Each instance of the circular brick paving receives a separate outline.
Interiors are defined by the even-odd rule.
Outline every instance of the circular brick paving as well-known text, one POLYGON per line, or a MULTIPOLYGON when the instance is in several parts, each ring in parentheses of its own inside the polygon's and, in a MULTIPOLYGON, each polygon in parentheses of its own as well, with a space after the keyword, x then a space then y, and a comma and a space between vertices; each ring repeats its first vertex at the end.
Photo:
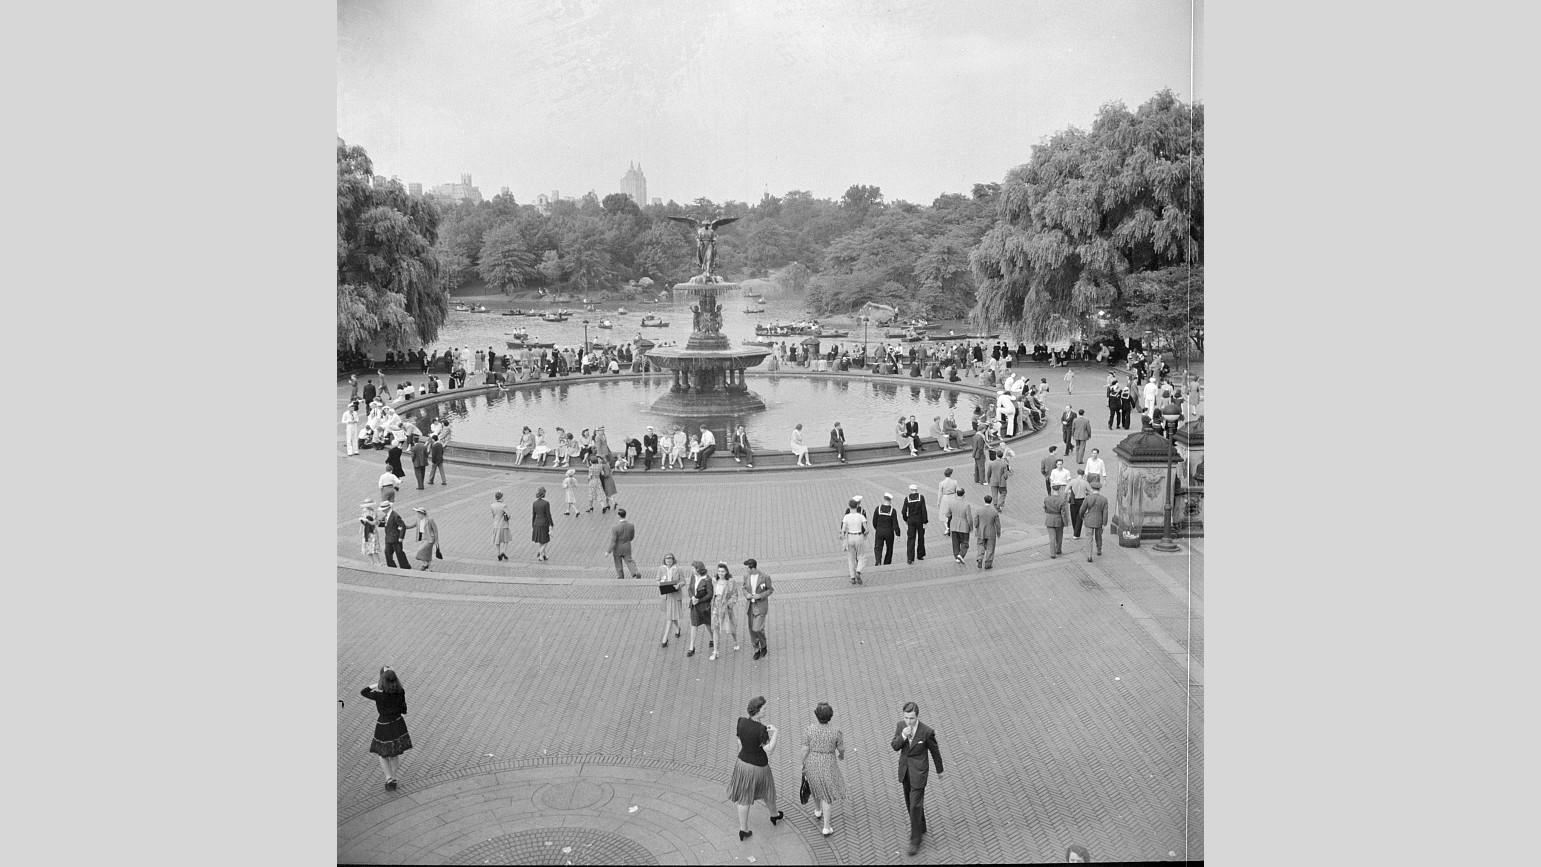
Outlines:
POLYGON ((448 863, 462 865, 497 864, 508 865, 635 865, 658 864, 658 859, 643 846, 617 834, 584 828, 553 827, 529 830, 498 836, 468 848, 448 863))
POLYGON ((544 788, 534 796, 538 804, 555 811, 581 810, 598 806, 610 799, 614 793, 612 788, 606 784, 597 784, 585 781, 555 784, 544 788))

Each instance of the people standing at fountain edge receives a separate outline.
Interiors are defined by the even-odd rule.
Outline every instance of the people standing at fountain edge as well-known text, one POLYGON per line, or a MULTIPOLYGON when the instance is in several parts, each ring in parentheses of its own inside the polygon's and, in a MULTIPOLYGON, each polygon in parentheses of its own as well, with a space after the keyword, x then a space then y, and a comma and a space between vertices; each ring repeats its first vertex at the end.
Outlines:
POLYGON ((493 541, 497 560, 503 561, 508 559, 506 552, 507 546, 512 541, 511 522, 511 517, 503 500, 504 494, 500 491, 494 493, 494 501, 491 505, 491 509, 493 524, 493 541))
POLYGON ((429 453, 430 465, 428 480, 429 485, 433 484, 437 476, 441 485, 447 485, 447 475, 444 468, 444 444, 437 435, 430 435, 429 453))
POLYGON ((736 462, 741 462, 742 459, 747 458, 747 468, 754 468, 754 456, 744 426, 739 424, 732 436, 731 443, 731 450, 736 462))
POLYGON ((943 479, 939 482, 938 497, 938 510, 941 511, 959 486, 958 481, 953 478, 953 469, 949 467, 943 470, 943 479))
POLYGON ((774 751, 778 738, 777 727, 760 722, 766 702, 762 695, 750 700, 747 707, 748 716, 739 718, 736 731, 741 747, 727 787, 727 798, 737 804, 740 842, 747 839, 754 833, 748 829, 748 813, 754 801, 762 799, 773 813, 770 818, 773 825, 777 824, 785 815, 776 807, 776 791, 768 756, 774 751))
POLYGON ((1063 551, 1063 530, 1070 522, 1070 512, 1069 497, 1063 485, 1054 484, 1049 496, 1045 498, 1043 506, 1045 525, 1049 538, 1052 558, 1057 558, 1063 551))
POLYGON ((849 501, 847 510, 840 520, 838 535, 839 541, 846 554, 849 580, 854 585, 861 584, 861 571, 865 554, 865 538, 868 532, 866 515, 861 509, 859 500, 854 498, 849 501))
POLYGON ((714 645, 715 637, 731 636, 734 652, 738 651, 740 647, 736 633, 736 619, 735 604, 739 591, 732 575, 726 563, 720 562, 715 567, 712 582, 711 627, 710 633, 713 638, 709 643, 713 648, 708 660, 717 660, 718 654, 714 645))
POLYGON ((442 557, 439 547, 439 533, 436 521, 429 517, 426 509, 419 507, 414 507, 414 511, 418 514, 415 524, 417 531, 417 540, 420 544, 414 555, 414 559, 421 563, 420 570, 428 572, 436 555, 442 557))
POLYGON ((396 790, 398 783, 397 775, 401 755, 414 747, 404 719, 407 708, 404 688, 396 672, 388 665, 380 669, 377 681, 363 688, 360 695, 376 703, 377 720, 369 751, 376 754, 386 778, 385 789, 396 790))
POLYGON ((836 421, 830 433, 829 442, 829 446, 836 454, 840 463, 847 463, 845 448, 846 438, 840 422, 836 421))
POLYGON ((875 509, 872 519, 872 528, 874 532, 875 542, 873 561, 874 565, 887 565, 891 564, 895 543, 895 536, 903 536, 899 526, 899 516, 893 505, 893 494, 884 492, 882 503, 875 509))
POLYGON ((985 495, 983 504, 975 513, 976 568, 993 569, 993 559, 1000 530, 1000 513, 992 503, 992 495, 985 495))
POLYGON ((388 466, 386 472, 381 475, 378 481, 380 488, 380 497, 382 501, 394 501, 396 495, 400 488, 400 479, 388 466))
POLYGON ((766 630, 769 608, 769 597, 774 591, 770 575, 759 570, 756 558, 747 558, 742 564, 749 568, 743 581, 745 597, 748 601, 748 629, 752 646, 757 648, 753 658, 758 659, 768 655, 768 645, 766 630))
POLYGON ((386 566, 410 570, 411 566, 404 550, 404 542, 406 531, 416 524, 410 526, 396 511, 390 501, 383 501, 381 505, 381 523, 384 529, 384 535, 386 566))
POLYGON ((617 507, 616 511, 618 520, 612 529, 606 553, 612 555, 617 579, 624 579, 623 564, 629 569, 634 579, 640 579, 641 575, 632 556, 632 542, 635 537, 635 526, 626 520, 626 509, 617 507))
POLYGON ((822 820, 821 834, 826 837, 832 835, 832 805, 847 797, 847 788, 837 762, 843 760, 845 752, 842 732, 829 726, 834 714, 832 707, 827 702, 820 702, 813 711, 817 721, 805 730, 801 761, 802 775, 816 804, 814 817, 822 820))
POLYGON ((714 647, 712 616, 713 584, 702 561, 696 560, 691 563, 692 571, 688 578, 690 613, 692 631, 687 650, 686 657, 692 656, 696 651, 696 627, 706 627, 709 647, 714 647))
POLYGON ((992 500, 997 510, 1002 510, 1004 506, 1011 469, 1008 456, 1011 452, 1007 451, 1002 453, 988 464, 986 471, 987 480, 990 488, 992 500))
POLYGON ((1067 493, 1070 499, 1069 505, 1074 539, 1081 539, 1082 532, 1081 508, 1086 498, 1091 492, 1091 484, 1087 481, 1085 470, 1077 470, 1077 475, 1071 479, 1067 487, 1067 493))
POLYGON ((1085 547, 1088 562, 1092 561, 1092 552, 1094 547, 1098 557, 1102 555, 1103 530, 1108 522, 1110 507, 1109 501, 1100 492, 1101 484, 1092 484, 1092 490, 1081 503, 1079 515, 1086 536, 1085 547))
POLYGON ((929 772, 929 761, 934 759, 938 780, 943 775, 943 763, 936 734, 930 727, 919 721, 919 705, 910 700, 902 706, 903 715, 896 728, 896 732, 891 744, 892 749, 899 753, 898 775, 903 789, 904 801, 910 824, 909 855, 916 854, 927 826, 924 810, 924 798, 929 772))
POLYGON ((998 390, 996 400, 996 408, 997 418, 1002 426, 1002 432, 1004 436, 1013 436, 1016 431, 1015 422, 1017 414, 1017 408, 1008 391, 1004 390, 998 390))
POLYGON ((545 500, 546 490, 543 486, 536 490, 535 499, 532 504, 532 542, 539 545, 535 559, 539 561, 548 561, 549 557, 547 552, 550 541, 550 533, 553 523, 549 502, 545 500))
POLYGON ((910 484, 909 492, 901 508, 901 517, 909 529, 909 535, 906 542, 906 556, 908 564, 913 564, 917 559, 924 560, 926 555, 925 538, 925 526, 928 522, 927 506, 923 496, 919 493, 918 485, 910 484))
POLYGON ((696 461, 696 469, 701 470, 705 469, 712 454, 716 449, 716 443, 714 435, 705 425, 700 425, 701 434, 700 441, 701 448, 696 461))
POLYGON ((986 481, 987 458, 989 453, 988 434, 986 428, 980 428, 973 431, 971 438, 971 450, 974 468, 974 484, 984 485, 986 481))
POLYGON ((652 462, 659 454, 659 439, 653 426, 647 426, 647 433, 642 437, 643 453, 643 463, 644 471, 651 470, 652 462))
POLYGON ((350 456, 359 454, 359 427, 360 419, 356 403, 350 402, 349 406, 345 409, 339 422, 344 425, 344 436, 345 454, 350 456))
POLYGON ((942 511, 942 520, 951 536, 952 550, 955 561, 960 564, 964 564, 969 545, 969 537, 973 528, 974 516, 972 507, 964 499, 964 488, 958 487, 944 505, 942 511))
POLYGON ((1104 461, 1100 457, 1100 449, 1092 448, 1090 457, 1085 464, 1086 476, 1088 483, 1097 488, 1106 476, 1106 469, 1104 461))
POLYGON ((681 635, 680 621, 682 614, 682 588, 686 583, 686 577, 683 569, 679 566, 673 553, 668 553, 664 557, 657 574, 662 609, 665 619, 665 626, 662 637, 661 647, 666 648, 669 642, 671 625, 675 638, 681 635))

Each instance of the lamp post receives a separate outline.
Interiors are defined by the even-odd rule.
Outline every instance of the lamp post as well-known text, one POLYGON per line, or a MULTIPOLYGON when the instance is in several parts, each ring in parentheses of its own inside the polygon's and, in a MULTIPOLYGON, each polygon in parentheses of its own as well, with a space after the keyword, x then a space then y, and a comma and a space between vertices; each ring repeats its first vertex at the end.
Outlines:
POLYGON ((1153 550, 1168 553, 1179 552, 1183 549, 1175 543, 1172 534, 1172 515, 1175 499, 1172 484, 1172 466, 1175 449, 1175 434, 1178 423, 1182 416, 1181 411, 1174 401, 1170 400, 1161 410, 1164 423, 1164 431, 1167 441, 1166 495, 1163 538, 1153 546, 1153 550))
POLYGON ((586 366, 588 356, 590 352, 588 333, 589 320, 583 318, 582 323, 584 327, 584 337, 580 363, 580 370, 582 373, 582 368, 586 366))

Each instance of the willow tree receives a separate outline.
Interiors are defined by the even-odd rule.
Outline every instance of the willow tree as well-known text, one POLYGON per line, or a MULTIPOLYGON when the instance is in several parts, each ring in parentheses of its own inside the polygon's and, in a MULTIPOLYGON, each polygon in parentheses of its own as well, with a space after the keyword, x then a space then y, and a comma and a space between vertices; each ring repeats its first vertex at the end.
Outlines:
POLYGON ((1134 274, 1202 263, 1203 221, 1203 109, 1183 103, 1166 89, 1131 113, 1120 102, 1103 106, 1090 131, 1071 128, 1034 147, 1029 163, 1009 171, 997 197, 996 220, 969 257, 977 285, 976 325, 1008 330, 1021 337, 1051 341, 1082 332, 1100 310, 1127 322, 1125 282, 1134 274))
POLYGON ((372 185, 372 164, 364 149, 337 140, 337 267, 338 349, 357 350, 380 340, 398 350, 433 342, 448 312, 448 300, 439 278, 440 266, 433 250, 440 216, 430 201, 409 196, 398 182, 372 185))

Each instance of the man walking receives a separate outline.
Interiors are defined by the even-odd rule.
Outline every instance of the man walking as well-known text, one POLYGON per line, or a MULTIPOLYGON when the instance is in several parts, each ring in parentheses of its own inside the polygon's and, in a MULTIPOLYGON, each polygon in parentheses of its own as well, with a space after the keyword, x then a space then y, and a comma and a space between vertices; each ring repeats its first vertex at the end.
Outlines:
POLYGON ((749 570, 743 581, 745 596, 749 603, 748 612, 748 626, 752 645, 756 648, 753 658, 758 659, 768 654, 768 645, 765 633, 769 607, 768 598, 774 591, 769 575, 760 571, 755 558, 749 558, 742 562, 749 570))
POLYGON ((923 497, 918 490, 918 485, 911 484, 905 501, 901 509, 901 517, 909 529, 909 535, 906 542, 906 551, 907 563, 913 564, 916 559, 924 560, 926 555, 925 538, 925 526, 928 522, 927 506, 923 497))
POLYGON ((653 426, 647 426, 647 432, 642 439, 642 451, 644 470, 650 470, 653 460, 657 457, 659 449, 659 439, 653 426))
POLYGON ((431 435, 429 449, 430 469, 428 479, 428 484, 433 484, 436 477, 441 485, 447 484, 447 476, 443 467, 444 453, 444 445, 438 435, 431 435))
POLYGON ((1051 472, 1056 466, 1060 460, 1056 453, 1058 446, 1049 446, 1047 455, 1041 462, 1041 471, 1044 478, 1045 488, 1046 494, 1051 493, 1051 483, 1049 477, 1051 472))
POLYGON ((848 577, 853 585, 862 584, 861 572, 865 550, 865 538, 868 532, 867 518, 860 504, 861 497, 857 496, 849 500, 847 512, 841 518, 839 531, 840 542, 847 555, 848 577))
POLYGON ((716 449, 715 437, 706 425, 700 425, 700 446, 695 469, 704 470, 711 455, 716 449))
POLYGON ((1089 563, 1092 559, 1092 553, 1094 546, 1097 556, 1102 556, 1103 530, 1108 521, 1109 513, 1109 501, 1100 492, 1100 484, 1092 485, 1092 490, 1083 501, 1080 510, 1080 518, 1086 534, 1085 551, 1089 563))
POLYGON ((1117 429, 1121 426, 1121 387, 1114 376, 1110 374, 1108 383, 1106 387, 1106 397, 1109 414, 1107 426, 1110 430, 1117 429))
POLYGON ((1106 477, 1106 469, 1104 461, 1100 457, 1100 449, 1092 448, 1091 457, 1086 461, 1085 469, 1087 482, 1097 488, 1106 477))
POLYGON ((986 475, 993 502, 997 510, 1003 510, 1007 492, 1007 481, 1011 475, 1008 453, 1004 451, 987 465, 986 475))
POLYGON ((973 528, 973 509, 964 499, 964 489, 959 486, 944 506, 942 512, 942 518, 951 537, 953 556, 957 563, 964 564, 969 545, 969 535, 973 528))
POLYGON ((977 547, 976 558, 976 568, 991 569, 997 542, 1000 532, 1000 513, 992 504, 992 495, 985 495, 984 504, 975 514, 976 540, 977 547))
POLYGON ((389 467, 379 478, 380 494, 381 501, 394 501, 396 495, 399 490, 401 479, 393 473, 389 467))
POLYGON ((617 579, 624 579, 623 564, 630 570, 633 579, 641 579, 640 572, 632 557, 632 542, 635 537, 635 527, 625 519, 627 514, 625 508, 617 507, 616 512, 618 520, 612 529, 610 541, 606 552, 612 555, 617 579))
POLYGON ((1063 530, 1069 520, 1069 498, 1064 492, 1064 485, 1054 485, 1051 494, 1044 501, 1045 524, 1049 537, 1052 558, 1056 558, 1062 553, 1063 537, 1063 530))
POLYGON ((1092 435, 1092 429, 1090 421, 1085 415, 1085 410, 1081 409, 1072 423, 1072 433, 1076 449, 1076 459, 1078 463, 1084 463, 1086 446, 1092 435))
POLYGON ((385 553, 387 566, 410 570, 411 566, 404 550, 404 539, 406 531, 413 525, 406 524, 404 520, 394 509, 391 501, 387 500, 380 503, 384 527, 385 553))
POLYGON ((1075 412, 1071 406, 1067 405, 1064 412, 1061 416, 1060 420, 1062 427, 1062 438, 1064 446, 1064 455, 1068 457, 1071 453, 1073 441, 1073 422, 1076 417, 1075 412))
POLYGON ((898 771, 910 824, 910 836, 908 854, 913 855, 917 853, 921 840, 927 829, 924 811, 924 798, 929 772, 929 761, 934 759, 938 779, 943 775, 943 764, 938 741, 934 731, 919 720, 919 706, 911 700, 903 705, 903 716, 896 728, 896 733, 891 743, 892 749, 900 753, 898 771))
POLYGON ((839 421, 835 422, 830 434, 829 445, 832 450, 834 450, 840 463, 846 463, 845 445, 846 441, 845 434, 839 421))
POLYGON ((974 465, 974 483, 980 485, 984 485, 986 481, 985 474, 988 454, 987 435, 986 429, 982 426, 974 431, 972 439, 972 454, 974 465))
POLYGON ((875 510, 872 520, 876 541, 874 552, 874 565, 891 565, 896 536, 903 535, 899 528, 899 516, 892 504, 893 497, 892 493, 884 493, 882 504, 875 510))
POLYGON ((411 454, 412 464, 418 490, 423 490, 425 477, 429 461, 429 451, 427 443, 420 436, 414 436, 410 454, 411 454))
POLYGON ((363 406, 367 406, 371 405, 375 398, 377 393, 376 388, 372 379, 367 379, 362 391, 363 406))
POLYGON ((1069 482, 1068 491, 1071 521, 1075 539, 1081 539, 1082 533, 1081 508, 1085 499, 1091 493, 1091 484, 1087 481, 1085 470, 1078 470, 1076 476, 1069 482))

